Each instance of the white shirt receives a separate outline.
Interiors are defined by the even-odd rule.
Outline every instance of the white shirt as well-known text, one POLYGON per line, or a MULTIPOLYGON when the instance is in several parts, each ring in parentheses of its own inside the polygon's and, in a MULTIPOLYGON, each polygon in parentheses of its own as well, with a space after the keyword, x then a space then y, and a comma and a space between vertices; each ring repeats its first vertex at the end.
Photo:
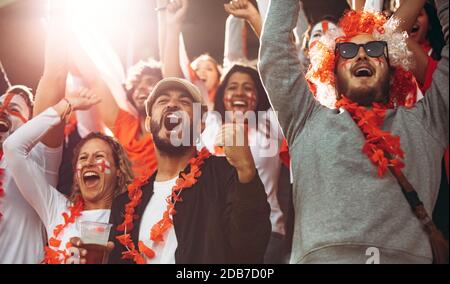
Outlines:
MULTIPOLYGON (((70 238, 77 237, 81 238, 81 231, 80 226, 82 221, 87 221, 103 223, 109 223, 110 214, 111 210, 107 209, 101 209, 97 210, 86 210, 81 212, 81 216, 75 219, 75 223, 70 224, 69 226, 64 229, 62 233, 58 236, 58 240, 61 240, 60 248, 50 247, 57 250, 66 250, 66 245, 70 242, 70 238)), ((57 206, 61 207, 59 215, 53 216, 52 217, 49 224, 46 228, 49 236, 53 236, 53 231, 55 227, 61 224, 65 224, 62 215, 65 211, 68 215, 70 212, 67 207, 67 199, 57 206)))
POLYGON ((142 217, 139 234, 139 240, 144 242, 144 244, 155 252, 155 256, 152 260, 146 257, 147 264, 175 264, 175 252, 178 245, 174 227, 173 225, 164 235, 164 242, 154 243, 150 238, 150 234, 152 226, 162 219, 164 213, 167 207, 166 198, 171 195, 173 186, 175 186, 178 177, 171 180, 163 182, 154 182, 154 192, 146 208, 142 217))
MULTIPOLYGON (((48 159, 43 159, 37 163, 32 158, 32 154, 35 146, 50 128, 60 123, 60 118, 54 109, 49 108, 20 128, 5 141, 3 146, 8 163, 9 168, 16 181, 18 188, 23 196, 34 209, 42 222, 49 237, 53 237, 53 231, 57 225, 64 224, 64 219, 62 215, 65 212, 69 214, 68 206, 70 205, 67 198, 53 187, 50 180, 45 174, 39 163, 46 165, 48 159)), ((62 241, 59 249, 65 249, 67 243, 71 237, 80 237, 79 223, 85 220, 106 223, 109 221, 110 210, 94 210, 90 211, 83 211, 81 216, 77 218, 75 223, 69 225, 57 238, 62 241)), ((17 236, 18 232, 14 230, 14 234, 17 236)), ((15 253, 12 249, 10 253, 15 253)))
MULTIPOLYGON (((265 189, 271 209, 271 213, 270 217, 272 226, 272 231, 280 234, 285 235, 284 217, 279 204, 277 196, 278 188, 278 183, 281 167, 281 161, 279 155, 279 150, 283 141, 283 136, 274 112, 270 110, 260 117, 258 129, 249 128, 248 136, 250 148, 252 153, 259 176, 264 185, 265 189)), ((221 128, 222 122, 215 115, 208 115, 206 121, 207 128, 202 132, 201 143, 197 148, 206 147, 211 153, 215 153, 214 146, 215 140, 221 128)))
MULTIPOLYGON (((17 187, 9 168, 7 159, 4 156, 0 163, 0 168, 6 169, 1 179, 5 193, 4 197, 0 198, 0 212, 4 215, 0 220, 0 264, 36 264, 41 262, 44 256, 43 249, 46 242, 46 236, 43 225, 37 213, 24 198, 17 187)), ((58 177, 58 171, 61 159, 61 148, 55 149, 49 148, 42 144, 38 144, 30 153, 30 161, 34 161, 38 171, 45 175, 47 180, 51 185, 56 186, 58 177)), ((31 180, 32 178, 23 173, 21 178, 31 180)), ((35 188, 31 185, 30 190, 35 188)))

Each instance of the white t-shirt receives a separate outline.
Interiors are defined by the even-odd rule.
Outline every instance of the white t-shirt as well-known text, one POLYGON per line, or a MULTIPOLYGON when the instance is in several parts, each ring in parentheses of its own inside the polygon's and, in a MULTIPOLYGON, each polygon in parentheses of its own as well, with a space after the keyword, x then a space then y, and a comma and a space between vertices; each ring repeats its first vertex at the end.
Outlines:
MULTIPOLYGON (((51 201, 51 208, 47 213, 42 215, 48 216, 42 220, 45 226, 45 229, 49 238, 53 237, 54 228, 59 225, 64 224, 63 212, 70 216, 69 206, 72 205, 65 196, 52 187, 48 187, 48 191, 49 201, 51 201)), ((65 250, 67 243, 69 243, 71 238, 76 237, 81 237, 81 231, 80 226, 81 222, 86 221, 105 223, 109 223, 111 209, 99 209, 97 210, 86 210, 81 212, 81 216, 77 217, 74 222, 67 226, 57 238, 62 241, 58 248, 54 247, 50 248, 57 250, 65 250)), ((44 210, 48 205, 41 205, 39 210, 44 210)))
MULTIPOLYGON (((88 210, 82 211, 80 216, 75 219, 75 222, 66 227, 60 235, 59 234, 58 240, 61 240, 61 244, 58 248, 52 247, 50 248, 57 250, 66 250, 66 245, 70 242, 70 238, 77 237, 81 238, 81 230, 80 226, 82 221, 87 221, 103 223, 109 223, 110 214, 111 210, 107 209, 99 209, 97 210, 88 210)), ((70 212, 65 204, 67 204, 67 200, 63 200, 65 201, 57 206, 61 208, 60 215, 52 216, 49 224, 46 228, 47 232, 49 236, 53 236, 53 230, 59 225, 64 223, 64 219, 61 214, 65 213, 69 214, 70 212)))
MULTIPOLYGON (((46 236, 42 222, 36 212, 24 198, 18 189, 16 184, 8 167, 8 160, 4 157, 0 162, 0 168, 6 169, 1 179, 5 193, 4 197, 0 198, 0 212, 4 215, 0 220, 0 264, 35 264, 39 263, 43 260, 44 252, 43 248, 46 241, 46 236)), ((46 175, 46 179, 51 185, 56 186, 58 178, 58 171, 61 159, 61 148, 55 149, 49 148, 42 144, 38 144, 30 153, 30 161, 33 160, 41 173, 46 175)), ((32 181, 32 177, 28 176, 23 173, 22 178, 32 181)), ((34 189, 33 185, 30 190, 34 189)))
MULTIPOLYGON (((53 187, 50 180, 43 171, 40 165, 46 165, 49 160, 42 156, 43 159, 37 163, 33 160, 32 155, 34 147, 49 129, 60 123, 60 117, 54 109, 49 108, 20 128, 4 142, 4 149, 10 171, 16 182, 18 188, 24 197, 37 213, 44 226, 49 238, 53 236, 53 231, 57 225, 64 224, 64 219, 62 215, 65 211, 69 215, 68 204, 68 199, 53 187)), ((80 237, 79 225, 82 220, 106 223, 109 221, 110 210, 93 210, 91 211, 83 211, 81 216, 77 218, 75 223, 71 224, 63 230, 58 239, 62 241, 59 249, 65 249, 67 243, 71 237, 80 237)), ((17 231, 13 232, 17 235, 17 231)))
MULTIPOLYGON (((272 231, 280 234, 285 235, 284 217, 279 204, 277 196, 278 188, 278 182, 282 163, 279 156, 279 151, 283 141, 283 136, 274 112, 270 110, 260 117, 258 128, 249 128, 248 136, 250 148, 253 156, 258 173, 264 185, 265 189, 271 209, 271 213, 270 217, 272 226, 272 231)), ((215 153, 214 146, 215 140, 221 128, 222 123, 215 115, 208 115, 206 122, 207 128, 202 132, 201 143, 197 148, 206 147, 211 153, 215 153)))
POLYGON ((139 240, 144 242, 144 244, 155 252, 155 256, 152 260, 146 257, 147 264, 175 264, 175 252, 178 245, 174 227, 173 225, 164 235, 164 242, 154 243, 150 238, 150 231, 154 224, 161 220, 167 207, 166 198, 171 195, 173 186, 176 184, 177 177, 171 180, 163 182, 154 182, 154 193, 149 202, 142 217, 139 234, 139 240))
MULTIPOLYGON (((44 219, 42 220, 49 239, 54 236, 54 229, 59 225, 64 224, 63 212, 70 216, 69 206, 71 205, 66 197, 55 189, 53 186, 48 185, 40 188, 43 190, 47 190, 46 195, 48 199, 49 203, 39 203, 39 199, 36 199, 36 209, 44 219)), ((111 209, 99 209, 97 210, 88 210, 82 211, 80 216, 76 218, 74 223, 69 224, 60 234, 57 239, 61 241, 60 247, 54 247, 50 246, 52 249, 60 251, 66 250, 66 246, 70 241, 71 238, 76 237, 81 237, 81 230, 80 226, 81 222, 86 221, 105 223, 109 223, 111 209)))

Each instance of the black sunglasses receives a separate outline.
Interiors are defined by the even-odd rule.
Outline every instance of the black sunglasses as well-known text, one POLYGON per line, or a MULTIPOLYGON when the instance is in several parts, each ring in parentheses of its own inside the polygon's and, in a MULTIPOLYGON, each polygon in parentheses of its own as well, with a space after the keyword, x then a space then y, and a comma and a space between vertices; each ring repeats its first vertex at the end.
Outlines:
POLYGON ((388 51, 388 47, 387 42, 383 41, 371 41, 364 44, 358 44, 351 42, 337 43, 335 52, 339 51, 340 56, 345 59, 351 59, 355 57, 358 53, 360 48, 363 47, 367 55, 371 57, 376 58, 380 57, 384 55, 389 63, 388 51), (384 53, 386 49, 386 54, 384 53))

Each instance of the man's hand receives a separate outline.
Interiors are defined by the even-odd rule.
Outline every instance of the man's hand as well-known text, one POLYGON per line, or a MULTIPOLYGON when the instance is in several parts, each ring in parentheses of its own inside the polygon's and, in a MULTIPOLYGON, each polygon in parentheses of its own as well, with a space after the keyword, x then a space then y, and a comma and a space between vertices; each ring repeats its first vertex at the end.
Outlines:
POLYGON ((255 6, 248 0, 233 0, 228 3, 229 4, 224 4, 225 11, 230 14, 236 17, 244 19, 250 22, 254 19, 258 17, 260 17, 259 13, 255 6))
POLYGON ((82 88, 78 90, 67 95, 66 98, 70 103, 71 104, 74 111, 77 110, 87 110, 89 109, 93 106, 99 103, 101 100, 96 94, 91 91, 87 89, 82 88))
POLYGON ((248 144, 248 135, 247 128, 244 124, 234 123, 230 124, 224 124, 217 137, 215 145, 219 147, 224 147, 224 152, 229 163, 237 169, 239 181, 242 183, 248 183, 253 180, 256 173, 256 169, 253 157, 248 144))
MULTIPOLYGON (((76 255, 80 258, 79 259, 70 261, 74 264, 77 263, 82 264, 86 264, 87 262, 86 255, 87 257, 88 252, 87 250, 83 248, 83 243, 81 239, 77 237, 70 238, 70 242, 73 248, 78 250, 78 254, 76 255)), ((106 248, 106 257, 103 259, 107 260, 109 255, 113 250, 115 246, 113 242, 108 242, 106 248)))
POLYGON ((166 20, 168 25, 172 27, 182 28, 181 27, 181 26, 184 22, 186 18, 189 2, 189 0, 172 0, 167 6, 167 11, 166 20))

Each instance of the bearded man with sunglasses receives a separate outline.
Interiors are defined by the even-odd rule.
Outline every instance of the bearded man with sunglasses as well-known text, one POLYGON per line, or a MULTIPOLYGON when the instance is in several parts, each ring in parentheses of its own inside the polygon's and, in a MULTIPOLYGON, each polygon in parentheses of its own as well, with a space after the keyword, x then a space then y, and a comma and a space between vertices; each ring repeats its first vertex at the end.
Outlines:
POLYGON ((345 94, 345 96, 360 105, 369 106, 374 102, 382 102, 386 103, 389 99, 389 88, 390 84, 389 57, 387 56, 387 43, 384 41, 373 41, 371 35, 362 34, 353 38, 351 42, 338 43, 336 46, 336 52, 339 56, 336 68, 337 88, 340 94, 345 94))
MULTIPOLYGON (((431 263, 434 257, 423 223, 429 225, 426 214, 417 218, 410 207, 421 208, 422 212, 431 212, 436 201, 440 179, 441 158, 448 143, 449 114, 448 61, 448 1, 436 1, 446 44, 442 52, 442 58, 434 75, 432 85, 424 99, 413 106, 410 95, 416 90, 407 71, 413 63, 411 54, 407 49, 404 34, 396 30, 398 24, 395 19, 387 20, 383 15, 366 12, 350 11, 341 19, 338 30, 327 33, 310 52, 311 66, 305 78, 291 36, 300 6, 298 0, 272 0, 262 36, 259 67, 262 79, 290 147, 294 184, 294 204, 296 216, 291 263, 431 263), (408 193, 412 187, 417 193, 408 193)), ((424 5, 424 0, 408 1, 408 5, 424 5)))

